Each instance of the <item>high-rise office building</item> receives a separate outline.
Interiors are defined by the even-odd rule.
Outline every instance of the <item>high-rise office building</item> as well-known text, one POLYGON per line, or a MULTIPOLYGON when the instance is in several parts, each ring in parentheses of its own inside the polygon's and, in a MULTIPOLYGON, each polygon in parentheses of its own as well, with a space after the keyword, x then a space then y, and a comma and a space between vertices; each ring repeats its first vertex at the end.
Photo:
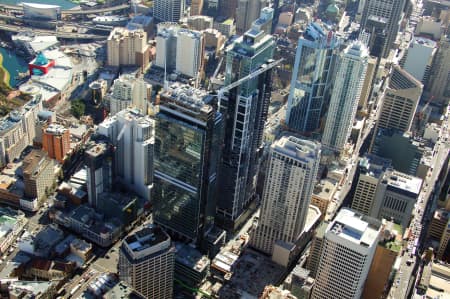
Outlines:
POLYGON ((360 96, 367 68, 369 54, 367 48, 361 42, 357 41, 352 43, 343 51, 339 57, 337 67, 337 72, 329 107, 327 117, 325 128, 322 139, 322 144, 327 147, 337 151, 342 151, 350 135, 360 96))
POLYGON ((190 12, 190 16, 201 15, 202 15, 203 8, 204 4, 204 0, 192 0, 191 3, 190 12))
MULTIPOLYGON (((242 34, 251 28, 252 23, 258 18, 262 7, 265 6, 264 0, 238 0, 236 14, 236 28, 237 34, 242 34)), ((266 32, 269 33, 271 32, 266 32)))
POLYGON ((168 234, 164 232, 161 228, 152 226, 147 226, 125 238, 120 248, 118 265, 119 279, 125 282, 146 298, 154 298, 169 299, 173 298, 174 262, 175 264, 175 249, 168 234))
POLYGON ((410 74, 416 79, 426 85, 429 79, 433 60, 434 60, 434 56, 437 50, 437 45, 435 41, 426 38, 420 37, 414 37, 411 41, 408 48, 405 51, 404 55, 401 60, 400 63, 404 70, 410 74))
POLYGON ((423 86, 421 82, 417 80, 407 72, 396 65, 392 69, 389 80, 389 83, 386 89, 383 97, 380 115, 377 124, 377 128, 390 129, 394 129, 403 132, 407 132, 411 130, 416 110, 423 90, 423 86))
POLYGON ((85 163, 87 167, 87 187, 89 204, 94 208, 98 206, 98 195, 107 191, 111 191, 112 186, 113 168, 112 162, 113 156, 113 151, 110 144, 105 143, 95 143, 85 151, 85 163))
POLYGON ((204 44, 204 39, 202 34, 198 31, 190 30, 182 28, 179 25, 170 23, 171 24, 159 24, 156 39, 157 46, 156 49, 156 58, 155 65, 161 68, 166 68, 168 72, 175 71, 190 77, 196 77, 203 66, 204 44))
POLYGON ((185 9, 185 0, 155 0, 153 3, 153 15, 158 21, 163 22, 178 22, 182 17, 184 13, 185 9))
POLYGON ((327 228, 330 223, 323 221, 317 228, 314 232, 314 236, 313 236, 310 249, 310 253, 308 257, 306 267, 310 272, 310 276, 315 279, 317 271, 319 265, 322 247, 325 234, 327 228))
POLYGON ((151 192, 153 185, 153 157, 154 135, 154 121, 148 116, 144 116, 137 111, 132 109, 127 109, 121 111, 114 116, 106 119, 98 126, 98 130, 99 134, 106 136, 115 147, 114 164, 114 171, 115 175, 129 190, 134 192, 146 200, 150 200, 151 192))
POLYGON ((111 93, 107 95, 106 99, 109 101, 110 115, 112 116, 125 109, 130 108, 137 109, 143 114, 147 114, 148 107, 151 97, 152 86, 143 80, 132 75, 123 75, 114 81, 111 93))
POLYGON ((299 39, 298 44, 288 101, 286 120, 287 124, 290 128, 303 133, 309 133, 314 131, 319 128, 321 117, 323 113, 324 105, 328 99, 330 91, 331 85, 332 72, 336 56, 335 52, 338 47, 338 41, 332 31, 327 31, 324 27, 317 23, 310 23, 303 34, 299 39))
POLYGON ((450 101, 450 72, 447 71, 450 69, 450 34, 442 36, 439 43, 439 47, 434 60, 431 72, 430 79, 430 89, 435 97, 435 102, 440 102, 446 104, 450 101))
POLYGON ((56 160, 61 163, 62 163, 66 156, 71 150, 70 145, 70 134, 69 129, 64 127, 63 125, 53 123, 49 125, 43 130, 42 137, 42 144, 43 150, 47 152, 49 157, 56 160))
MULTIPOLYGON (((225 134, 223 152, 223 160, 220 173, 221 181, 219 188, 216 219, 221 226, 230 230, 234 230, 245 221, 249 214, 249 206, 255 198, 255 187, 262 149, 262 141, 264 125, 267 115, 271 89, 271 72, 269 70, 244 82, 236 88, 230 91, 228 97, 223 97, 221 105, 221 111, 224 115, 225 134)), ((226 50, 226 63, 225 86, 245 77, 258 69, 269 60, 273 58, 275 42, 272 36, 256 28, 254 30, 250 30, 233 42, 226 50)))
POLYGON ((378 211, 380 202, 376 200, 377 190, 380 188, 381 180, 384 174, 391 166, 391 161, 387 159, 384 159, 374 155, 367 155, 360 159, 356 174, 357 185, 353 196, 351 208, 356 211, 365 215, 373 217, 378 217, 377 212, 373 215, 371 211, 378 211))
POLYGON ((373 218, 361 215, 347 208, 343 208, 339 212, 336 217, 327 228, 323 242, 321 256, 316 278, 315 284, 311 298, 315 299, 342 298, 360 298, 363 291, 364 284, 367 277, 378 242, 381 226, 381 222, 373 218))
POLYGON ((111 32, 107 40, 107 64, 110 66, 135 65, 139 65, 143 71, 148 67, 150 59, 149 45, 147 43, 147 33, 142 30, 137 30, 131 31, 125 28, 119 27, 115 27, 111 32))
POLYGON ((284 136, 272 144, 269 156, 270 156, 263 194, 262 205, 259 222, 252 240, 252 246, 268 254, 272 254, 275 242, 279 240, 289 243, 295 243, 303 231, 316 178, 320 159, 320 145, 314 142, 305 140, 292 136, 284 136))
POLYGON ((155 115, 156 125, 155 133, 154 178, 155 182, 153 206, 154 212, 154 221, 175 235, 200 244, 204 236, 214 223, 215 207, 215 199, 217 195, 217 174, 220 158, 220 149, 222 137, 222 115, 214 109, 211 102, 213 98, 204 91, 198 90, 186 85, 175 83, 159 94, 159 112, 155 115))
MULTIPOLYGON (((237 5, 238 0, 219 0, 218 3, 218 9, 219 7, 218 14, 221 16, 229 18, 235 19, 236 15, 236 11, 237 5)), ((213 1, 211 2, 216 2, 214 1, 213 1)))
POLYGON ((399 31, 402 14, 405 4, 405 0, 365 0, 365 2, 361 22, 361 32, 369 35, 369 45, 372 55, 379 57, 387 57, 395 41, 397 34, 399 31))

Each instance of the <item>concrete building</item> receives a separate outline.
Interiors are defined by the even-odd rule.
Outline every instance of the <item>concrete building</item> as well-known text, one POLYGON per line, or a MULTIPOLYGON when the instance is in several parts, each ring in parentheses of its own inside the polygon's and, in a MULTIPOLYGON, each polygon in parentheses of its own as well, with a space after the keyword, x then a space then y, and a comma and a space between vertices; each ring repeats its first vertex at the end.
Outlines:
POLYGON ((173 295, 174 262, 175 258, 175 247, 172 245, 170 237, 164 231, 157 227, 149 226, 141 229, 126 237, 120 248, 118 268, 119 276, 120 280, 130 285, 139 293, 147 298, 152 298, 171 299, 173 295))
POLYGON ((153 16, 160 22, 178 22, 183 15, 185 11, 185 0, 155 0, 153 4, 153 16))
POLYGON ((437 251, 437 258, 441 260, 443 259, 449 243, 450 235, 450 212, 445 209, 439 209, 434 212, 433 218, 431 220, 428 232, 428 236, 434 239, 439 241, 439 245, 437 251))
POLYGON ((364 285, 374 256, 380 233, 381 227, 381 222, 373 218, 361 215, 349 209, 344 208, 339 211, 336 217, 327 228, 323 242, 322 251, 315 284, 311 298, 316 299, 322 298, 325 299, 338 297, 341 298, 360 298, 362 294, 364 285))
POLYGON ((448 71, 450 68, 450 35, 443 35, 439 43, 439 47, 437 52, 435 58, 432 68, 430 79, 430 89, 435 97, 435 102, 439 102, 444 104, 444 105, 448 103, 450 99, 450 75, 448 71))
POLYGON ((176 71, 184 75, 191 77, 197 77, 198 73, 202 68, 203 62, 204 44, 203 35, 197 31, 182 29, 178 31, 177 41, 176 60, 176 71))
POLYGON ((320 158, 320 145, 313 142, 300 139, 293 136, 284 136, 273 143, 271 147, 268 167, 262 199, 262 205, 259 222, 251 242, 252 246, 268 254, 273 254, 274 243, 280 240, 289 243, 295 243, 303 231, 305 225, 307 213, 317 174, 320 158))
POLYGON ((144 116, 137 111, 131 109, 127 109, 121 111, 114 116, 108 118, 98 126, 98 133, 107 137, 115 147, 114 164, 114 172, 116 177, 131 190, 146 200, 150 200, 151 192, 153 185, 153 158, 154 136, 154 121, 148 116, 144 116))
POLYGON ((360 23, 361 25, 361 32, 370 36, 369 47, 371 51, 371 55, 379 57, 387 57, 390 51, 393 46, 400 28, 400 23, 402 19, 402 15, 405 4, 405 0, 366 0, 363 2, 362 18, 360 23))
MULTIPOLYGON (((219 4, 218 8, 219 8, 218 14, 225 17, 235 19, 236 15, 236 11, 237 5, 238 0, 218 0, 219 4)), ((214 2, 216 1, 211 1, 214 2)))
MULTIPOLYGON (((271 71, 269 70, 247 81, 231 92, 227 98, 223 98, 221 104, 221 112, 224 116, 225 134, 221 170, 222 182, 219 186, 219 193, 216 220, 223 228, 234 230, 241 224, 245 222, 250 214, 249 206, 255 201, 256 182, 261 156, 264 126, 267 116, 272 82, 271 77, 271 71)), ((226 50, 226 63, 225 86, 237 81, 255 71, 272 59, 275 48, 275 42, 273 37, 255 27, 229 45, 226 50)))
POLYGON ((230 37, 236 34, 236 28, 235 23, 233 18, 226 18, 220 17, 215 20, 213 24, 213 28, 217 30, 227 37, 230 37))
POLYGON ((180 243, 176 243, 175 270, 174 275, 175 279, 181 281, 185 284, 192 288, 196 288, 201 286, 201 285, 209 275, 210 261, 207 256, 202 254, 201 252, 194 248, 189 245, 180 243))
POLYGON ((441 260, 445 259, 443 258, 448 258, 448 250, 450 242, 450 220, 449 220, 444 230, 439 243, 439 247, 437 251, 437 258, 441 260))
POLYGON ((213 51, 215 52, 215 56, 218 57, 222 48, 225 43, 226 39, 226 37, 221 34, 218 30, 214 29, 207 29, 203 31, 203 32, 205 44, 205 52, 213 51))
POLYGON ((178 31, 182 28, 178 24, 174 23, 161 23, 157 25, 156 46, 156 58, 154 62, 155 66, 164 69, 166 68, 168 72, 175 70, 176 66, 177 40, 178 31))
POLYGON ((204 4, 204 0, 193 0, 191 1, 190 14, 191 16, 200 15, 202 15, 203 8, 204 4))
POLYGON ((394 65, 391 72, 388 85, 382 100, 380 116, 377 123, 377 128, 390 129, 395 129, 404 132, 410 131, 413 123, 414 117, 423 89, 423 84, 407 72, 398 66, 394 65))
POLYGON ((329 224, 328 222, 324 221, 319 226, 314 233, 310 249, 310 254, 307 261, 306 265, 306 269, 310 271, 309 275, 313 278, 316 277, 319 264, 321 255, 322 247, 326 230, 329 224))
POLYGON ((371 96, 373 79, 375 75, 376 66, 377 62, 376 58, 372 57, 369 57, 367 65, 367 68, 366 73, 361 91, 360 98, 359 96, 358 109, 360 109, 367 110, 367 106, 371 96))
POLYGON ((112 87, 112 91, 107 95, 105 100, 109 102, 110 115, 114 117, 118 112, 128 108, 136 109, 143 114, 147 114, 148 107, 151 99, 152 86, 143 80, 132 75, 121 75, 118 79, 114 80, 114 83, 112 87))
POLYGON ((112 185, 112 176, 113 166, 112 164, 113 156, 112 146, 106 143, 96 143, 85 151, 85 163, 87 167, 87 181, 86 183, 87 187, 89 204, 93 207, 96 208, 98 204, 98 198, 100 194, 107 191, 111 191, 112 185))
POLYGON ((321 24, 315 23, 310 23, 299 39, 292 78, 286 113, 286 123, 293 130, 304 133, 310 133, 319 128, 324 107, 323 106, 329 97, 331 90, 332 76, 332 72, 336 55, 335 51, 338 49, 338 42, 337 38, 332 31, 328 31, 321 24))
POLYGON ((53 123, 43 130, 42 139, 42 146, 43 150, 47 152, 49 157, 56 160, 61 163, 63 162, 66 156, 71 150, 70 145, 70 131, 62 125, 53 123))
POLYGON ((414 37, 410 43, 409 47, 405 51, 404 55, 400 63, 405 71, 406 71, 423 84, 426 85, 429 79, 434 56, 437 50, 437 44, 432 40, 426 38, 420 37, 414 37))
MULTIPOLYGON (((252 24, 259 16, 262 7, 266 5, 265 0, 238 0, 236 12, 236 28, 237 34, 241 34, 245 33, 249 29, 250 29, 252 24)), ((269 33, 271 32, 266 32, 269 33)))
POLYGON ((376 200, 382 177, 387 169, 391 167, 391 164, 390 160, 381 158, 374 155, 367 155, 360 159, 356 175, 357 185, 353 196, 351 208, 358 212, 368 216, 377 217, 377 214, 372 214, 372 211, 378 211, 380 202, 376 200))
POLYGON ((187 18, 187 24, 189 28, 189 29, 193 30, 202 31, 208 29, 212 29, 213 27, 213 22, 214 24, 213 18, 209 16, 199 15, 191 15, 191 16, 187 18))
POLYGON ((218 167, 220 159, 220 148, 223 127, 222 115, 213 108, 211 100, 206 91, 195 89, 187 85, 175 83, 158 95, 159 111, 155 116, 155 126, 154 180, 155 186, 153 196, 154 222, 164 227, 170 233, 194 242, 200 247, 206 234, 213 227, 216 203, 218 167))
POLYGON ((377 192, 377 197, 381 198, 381 204, 378 213, 375 208, 372 213, 377 213, 377 219, 383 219, 392 220, 396 223, 400 224, 405 229, 409 224, 414 206, 417 200, 422 184, 422 179, 415 177, 396 171, 386 172, 381 182, 380 188, 377 192))
POLYGON ((322 138, 322 142, 323 146, 339 152, 343 150, 347 142, 350 135, 360 96, 362 87, 366 73, 368 63, 369 53, 366 47, 361 42, 357 41, 352 43, 340 54, 337 65, 337 71, 332 94, 329 106, 325 128, 322 138))
POLYGON ((38 202, 39 201, 46 197, 46 192, 51 188, 55 181, 55 177, 54 165, 53 161, 49 158, 46 152, 39 150, 33 150, 23 159, 23 175, 25 188, 24 193, 25 196, 31 199, 37 198, 38 202))
POLYGON ((147 43, 147 33, 142 30, 129 31, 128 29, 121 27, 115 27, 111 32, 107 40, 107 64, 111 66, 138 65, 142 71, 146 70, 149 64, 150 57, 149 46, 147 43))
POLYGON ((328 205, 333 199, 338 187, 338 182, 330 179, 324 179, 317 183, 314 187, 312 196, 310 204, 318 207, 322 215, 322 220, 327 215, 328 205))
POLYGON ((309 276, 310 271, 301 267, 300 265, 296 265, 295 267, 285 280, 283 284, 283 288, 290 291, 297 299, 305 299, 309 298, 312 291, 312 288, 314 284, 314 279, 309 276))

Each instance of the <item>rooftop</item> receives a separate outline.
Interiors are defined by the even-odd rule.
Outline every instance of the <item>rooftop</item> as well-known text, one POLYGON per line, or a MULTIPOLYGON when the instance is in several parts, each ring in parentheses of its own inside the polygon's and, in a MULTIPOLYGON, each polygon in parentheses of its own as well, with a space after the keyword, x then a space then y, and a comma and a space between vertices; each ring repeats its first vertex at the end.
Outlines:
POLYGON ((364 216, 352 210, 344 208, 339 211, 336 217, 327 229, 327 234, 329 233, 334 234, 353 243, 367 247, 373 246, 378 239, 378 237, 381 227, 381 222, 377 221, 376 219, 364 216))
POLYGON ((422 179, 405 174, 397 171, 392 171, 389 176, 388 174, 387 180, 387 184, 390 186, 406 191, 410 192, 417 195, 420 193, 420 189, 422 185, 422 179))
POLYGON ((123 282, 121 280, 120 282, 116 284, 113 288, 103 295, 103 298, 108 299, 122 299, 126 298, 135 299, 144 299, 144 297, 139 294, 132 288, 123 282))
POLYGON ((278 152, 282 153, 293 158, 306 158, 317 159, 319 156, 320 148, 320 144, 309 140, 302 139, 292 136, 284 136, 279 139, 273 143, 272 148, 278 152))
POLYGON ((197 89, 188 85, 177 82, 170 85, 167 90, 163 89, 160 93, 161 97, 167 98, 173 100, 174 102, 191 110, 201 111, 207 113, 213 110, 211 106, 205 103, 206 98, 209 94, 204 90, 197 89))
POLYGON ((68 129, 63 126, 63 125, 55 123, 51 123, 45 130, 46 133, 48 133, 56 135, 61 135, 65 133, 68 129))
POLYGON ((189 268, 194 269, 199 272, 203 272, 206 268, 207 269, 210 263, 209 259, 194 248, 190 247, 189 245, 177 243, 176 246, 177 251, 176 254, 176 262, 180 263, 189 268))
POLYGON ((147 225, 140 230, 126 237, 123 242, 123 245, 132 256, 138 258, 150 255, 158 251, 165 249, 163 246, 167 248, 171 245, 171 240, 168 234, 164 232, 161 228, 151 225, 147 225), (163 242, 167 246, 162 245, 163 242))

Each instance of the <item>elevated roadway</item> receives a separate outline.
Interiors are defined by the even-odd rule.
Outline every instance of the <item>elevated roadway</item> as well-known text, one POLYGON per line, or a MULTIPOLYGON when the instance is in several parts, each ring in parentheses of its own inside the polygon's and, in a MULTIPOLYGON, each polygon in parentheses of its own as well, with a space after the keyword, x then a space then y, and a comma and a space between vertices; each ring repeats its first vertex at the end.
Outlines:
MULTIPOLYGON (((61 10, 61 14, 63 15, 84 14, 96 14, 110 12, 122 10, 129 8, 130 8, 130 4, 126 3, 127 4, 122 4, 114 6, 102 8, 94 9, 80 10, 82 9, 66 10, 61 10)), ((0 7, 7 10, 20 11, 24 10, 22 6, 13 5, 1 4, 0 4, 0 7)))
MULTIPOLYGON (((54 35, 58 38, 67 39, 94 40, 104 40, 108 37, 100 35, 89 34, 74 32, 67 32, 39 29, 27 28, 27 30, 30 30, 37 34, 46 35, 54 35)), ((12 32, 16 32, 15 33, 24 31, 24 27, 15 25, 7 24, 0 24, 0 30, 12 32)))

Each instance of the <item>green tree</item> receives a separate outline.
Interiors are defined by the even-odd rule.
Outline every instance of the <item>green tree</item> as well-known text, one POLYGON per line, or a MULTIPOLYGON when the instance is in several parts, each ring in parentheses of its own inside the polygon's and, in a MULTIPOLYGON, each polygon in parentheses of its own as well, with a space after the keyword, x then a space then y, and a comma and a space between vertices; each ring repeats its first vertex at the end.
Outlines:
POLYGON ((80 118, 85 112, 85 103, 80 99, 76 99, 71 102, 71 112, 76 118, 80 118))

